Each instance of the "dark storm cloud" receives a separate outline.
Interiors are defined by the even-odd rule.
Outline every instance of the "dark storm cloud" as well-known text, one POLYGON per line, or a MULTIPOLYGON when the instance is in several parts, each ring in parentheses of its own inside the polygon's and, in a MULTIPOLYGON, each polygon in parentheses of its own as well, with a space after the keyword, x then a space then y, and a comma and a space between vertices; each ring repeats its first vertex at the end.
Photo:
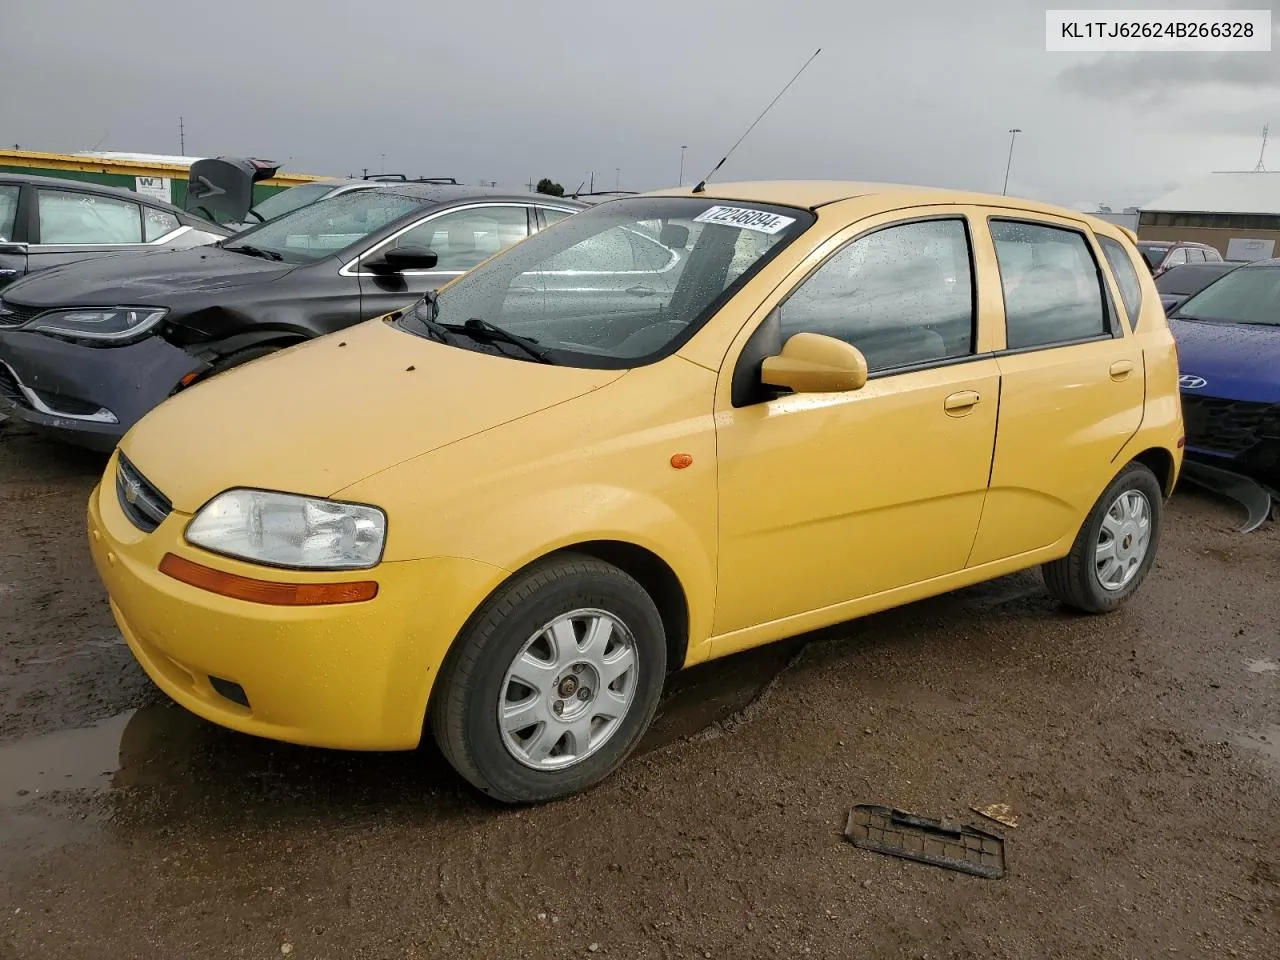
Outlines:
POLYGON ((1172 129, 1177 104, 1140 108, 1117 97, 1097 102, 1057 76, 1075 57, 1044 52, 1044 4, 1017 0, 918 0, 909 4, 851 4, 844 0, 648 0, 644 4, 578 0, 452 4, 396 0, 360 5, 334 0, 168 0, 40 0, 0 0, 0 59, 5 78, 22 77, 20 96, 6 98, 0 137, 33 149, 72 151, 92 148, 176 154, 179 116, 184 117, 188 154, 246 153, 281 161, 289 170, 342 175, 368 168, 520 185, 547 175, 572 188, 595 173, 597 187, 643 189, 673 185, 679 175, 680 145, 686 144, 685 183, 705 173, 818 45, 824 52, 724 166, 719 179, 818 177, 920 182, 999 192, 1007 158, 1009 127, 1020 127, 1009 192, 1067 203, 1083 197, 1122 205, 1156 195, 1164 183, 1222 166, 1239 146, 1232 136, 1188 138, 1172 129))

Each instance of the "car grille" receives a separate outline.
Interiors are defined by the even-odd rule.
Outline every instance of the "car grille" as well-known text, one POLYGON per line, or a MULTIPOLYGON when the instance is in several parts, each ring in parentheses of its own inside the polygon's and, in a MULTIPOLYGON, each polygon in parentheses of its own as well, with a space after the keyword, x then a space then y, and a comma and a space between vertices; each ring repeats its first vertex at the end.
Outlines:
POLYGON ((124 455, 120 453, 118 461, 116 488, 119 503, 127 518, 139 529, 148 533, 154 531, 172 511, 172 503, 136 469, 124 455))
POLYGON ((1271 440, 1280 441, 1280 404, 1268 404, 1183 394, 1182 399, 1183 413, 1188 445, 1225 454, 1236 455, 1246 452, 1261 442, 1271 440))
POLYGON ((27 322, 43 312, 42 308, 29 307, 16 304, 0 297, 0 327, 15 327, 27 322))

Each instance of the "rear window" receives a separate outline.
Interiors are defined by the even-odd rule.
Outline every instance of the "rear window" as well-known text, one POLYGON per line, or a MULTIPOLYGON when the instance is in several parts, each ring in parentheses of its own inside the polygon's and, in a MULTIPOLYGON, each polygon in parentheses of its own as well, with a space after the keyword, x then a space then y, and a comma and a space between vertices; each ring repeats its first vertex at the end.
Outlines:
POLYGON ((1139 243, 1138 247, 1144 258, 1147 262, 1150 268, 1154 269, 1160 263, 1171 247, 1171 245, 1164 245, 1144 243, 1139 243))

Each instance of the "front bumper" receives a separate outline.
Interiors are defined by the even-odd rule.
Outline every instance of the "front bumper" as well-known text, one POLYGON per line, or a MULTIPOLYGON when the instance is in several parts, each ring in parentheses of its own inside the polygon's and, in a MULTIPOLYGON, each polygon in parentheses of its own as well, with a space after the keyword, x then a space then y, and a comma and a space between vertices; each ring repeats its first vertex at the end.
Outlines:
POLYGON ((112 612, 135 657, 156 684, 177 703, 211 722, 250 734, 307 745, 356 750, 412 749, 419 743, 431 687, 445 653, 470 614, 506 574, 498 568, 477 561, 443 558, 386 563, 370 571, 319 574, 272 570, 208 554, 186 544, 181 535, 190 517, 174 512, 149 535, 135 527, 120 508, 114 481, 117 457, 111 457, 104 480, 91 493, 87 520, 92 557, 109 594, 112 612), (165 552, 238 575, 292 582, 373 579, 379 583, 379 595, 371 601, 331 606, 277 607, 236 600, 190 586, 158 572, 165 552), (242 687, 248 707, 223 696, 214 685, 219 679, 242 687))
POLYGON ((1241 401, 1193 393, 1183 392, 1181 396, 1187 437, 1186 448, 1188 455, 1241 472, 1264 478, 1272 482, 1280 482, 1280 403, 1241 401))
POLYGON ((109 452, 136 421, 168 397, 184 375, 209 369, 208 364, 154 336, 128 346, 96 348, 62 341, 42 334, 0 329, 0 403, 9 414, 72 444, 109 452))

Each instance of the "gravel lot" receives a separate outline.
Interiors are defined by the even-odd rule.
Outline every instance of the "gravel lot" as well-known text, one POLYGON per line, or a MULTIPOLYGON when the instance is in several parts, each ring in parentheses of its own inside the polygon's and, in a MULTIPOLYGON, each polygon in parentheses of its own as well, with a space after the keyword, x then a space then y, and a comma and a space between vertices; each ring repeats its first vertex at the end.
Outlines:
POLYGON ((1236 507, 1184 489, 1174 498, 1157 567, 1132 604, 1109 618, 1071 617, 1047 601, 1036 573, 1022 574, 693 670, 675 683, 641 755, 592 793, 525 811, 500 808, 466 790, 430 747, 410 754, 340 754, 257 741, 212 727, 164 701, 121 645, 84 546, 83 507, 104 459, 42 441, 0 422, 0 833, 0 958, 473 958, 609 956, 629 958, 874 957, 1277 957, 1280 922, 1280 523, 1242 536, 1236 507), (841 836, 850 806, 877 802, 931 817, 951 816, 1006 836, 1007 876, 993 881, 856 849, 841 836), (1000 801, 1013 805, 1017 828, 987 822, 968 808, 1000 801))

